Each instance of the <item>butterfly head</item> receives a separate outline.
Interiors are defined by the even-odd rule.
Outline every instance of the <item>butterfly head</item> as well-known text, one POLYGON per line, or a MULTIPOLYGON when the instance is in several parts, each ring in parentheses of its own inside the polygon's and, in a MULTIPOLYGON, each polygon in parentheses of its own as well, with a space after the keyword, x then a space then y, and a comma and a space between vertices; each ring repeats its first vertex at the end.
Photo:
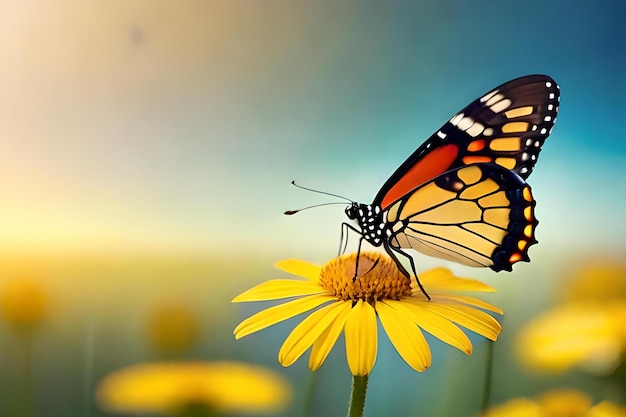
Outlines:
POLYGON ((383 242, 385 236, 389 234, 387 232, 386 213, 377 205, 367 205, 354 202, 346 207, 345 212, 348 218, 352 220, 356 220, 361 229, 362 236, 370 243, 375 246, 380 246, 383 242))

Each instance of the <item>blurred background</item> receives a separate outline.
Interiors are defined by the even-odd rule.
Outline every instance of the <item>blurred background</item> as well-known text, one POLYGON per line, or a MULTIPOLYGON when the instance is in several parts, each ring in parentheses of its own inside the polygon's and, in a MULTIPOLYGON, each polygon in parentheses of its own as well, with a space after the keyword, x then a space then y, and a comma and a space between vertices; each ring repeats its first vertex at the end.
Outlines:
MULTIPOLYGON (((417 146, 466 104, 509 79, 538 72, 552 76, 561 86, 560 116, 530 180, 537 202, 539 244, 530 250, 531 264, 517 264, 513 273, 476 270, 417 255, 418 271, 443 264, 462 276, 480 278, 500 291, 485 298, 504 309, 502 339, 494 345, 493 404, 558 385, 582 389, 595 399, 624 402, 625 396, 601 380, 572 372, 556 376, 530 370, 519 363, 514 346, 519 327, 557 301, 568 278, 590 263, 624 264, 626 227, 623 204, 626 193, 626 142, 622 131, 626 104, 625 2, 507 1, 367 2, 213 1, 4 1, 0 10, 0 293, 24 295, 28 302, 16 323, 7 312, 0 326, 0 416, 15 416, 24 391, 34 392, 33 416, 108 416, 93 402, 93 389, 104 375, 127 365, 164 358, 251 361, 279 371, 293 384, 296 397, 284 415, 299 415, 310 383, 305 358, 285 370, 275 360, 280 345, 297 321, 291 321, 235 342, 231 332, 238 322, 265 306, 229 304, 234 296, 258 282, 286 275, 271 267, 276 260, 295 257, 321 264, 336 255, 343 206, 329 206, 286 217, 283 211, 335 200, 294 188, 290 181, 369 203, 389 175, 417 146), (170 339, 156 333, 171 324, 170 339)), ((475 350, 470 358, 432 338, 433 367, 421 375, 407 368, 384 337, 370 383, 365 415, 399 415, 420 410, 418 415, 473 416, 479 407, 485 370, 486 342, 475 336, 475 350)), ((350 378, 341 342, 320 370, 313 398, 313 415, 343 415, 347 406, 350 378)))

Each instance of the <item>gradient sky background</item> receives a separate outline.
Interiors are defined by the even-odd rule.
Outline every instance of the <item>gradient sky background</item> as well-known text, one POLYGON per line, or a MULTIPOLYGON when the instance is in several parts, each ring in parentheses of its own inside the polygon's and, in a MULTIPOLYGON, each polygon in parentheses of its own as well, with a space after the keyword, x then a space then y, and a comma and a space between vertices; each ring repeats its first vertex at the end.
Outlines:
POLYGON ((1 251, 62 252, 66 251, 203 252, 231 253, 246 249, 301 257, 314 251, 322 261, 335 253, 344 216, 341 206, 316 209, 291 218, 281 215, 284 210, 333 200, 292 188, 290 180, 369 203, 383 182, 418 145, 463 106, 500 83, 531 73, 548 73, 562 86, 560 116, 530 181, 538 201, 538 238, 545 247, 623 251, 626 226, 623 215, 626 151, 623 126, 626 106, 624 2, 502 1, 374 2, 208 1, 111 1, 96 3, 64 0, 44 2, 4 1, 0 7, 0 240, 1 251))

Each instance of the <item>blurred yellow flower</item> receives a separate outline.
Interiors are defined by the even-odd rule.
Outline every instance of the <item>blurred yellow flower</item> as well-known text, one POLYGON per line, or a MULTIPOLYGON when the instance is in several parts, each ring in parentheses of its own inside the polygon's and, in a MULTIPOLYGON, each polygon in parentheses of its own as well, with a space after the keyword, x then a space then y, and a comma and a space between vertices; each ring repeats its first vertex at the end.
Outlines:
POLYGON ((49 301, 46 292, 36 280, 28 278, 18 278, 8 282, 3 287, 0 293, 0 313, 5 321, 14 328, 19 331, 30 331, 42 323, 49 309, 48 305, 49 301))
POLYGON ((559 372, 564 371, 576 366, 598 375, 610 374, 623 360, 626 349, 626 269, 612 264, 585 269, 563 292, 568 295, 563 303, 530 321, 520 332, 518 339, 518 351, 523 362, 531 368, 559 372))
POLYGON ((479 299, 456 293, 460 291, 491 292, 496 291, 479 281, 456 277, 448 269, 438 268, 420 274, 420 281, 432 299, 428 301, 417 285, 400 273, 392 259, 379 253, 361 252, 358 263, 359 273, 355 281, 356 255, 346 255, 333 259, 322 267, 301 260, 286 260, 278 262, 276 266, 286 272, 302 277, 307 280, 284 279, 267 281, 237 296, 232 302, 244 302, 273 300, 291 297, 295 299, 262 311, 240 323, 234 331, 235 337, 240 338, 297 315, 318 308, 295 327, 280 349, 278 359, 283 366, 291 366, 310 346, 309 368, 314 371, 321 366, 341 333, 345 332, 347 361, 353 375, 369 375, 374 365, 377 354, 377 317, 400 356, 416 371, 423 371, 431 365, 431 352, 422 332, 423 330, 468 354, 473 350, 470 340, 457 324, 495 341, 502 328, 497 320, 481 309, 503 314, 500 309, 479 299))
POLYGON ((187 352, 198 339, 200 332, 200 320, 193 310, 181 302, 165 302, 154 307, 150 312, 147 319, 147 337, 150 344, 158 353, 168 357, 181 355, 187 352))
POLYGON ((268 369, 245 363, 222 361, 224 362, 174 362, 148 363, 131 366, 114 372, 103 379, 97 388, 96 397, 98 404, 107 412, 137 414, 184 415, 184 410, 206 410, 205 415, 213 415, 217 413, 267 413, 279 411, 285 408, 291 397, 291 388, 281 376, 268 369))
POLYGON ((581 392, 573 390, 555 390, 546 392, 535 400, 524 398, 515 398, 503 404, 495 406, 490 409, 485 413, 480 417, 626 417, 626 408, 605 401, 593 406, 592 401, 590 397, 581 392))

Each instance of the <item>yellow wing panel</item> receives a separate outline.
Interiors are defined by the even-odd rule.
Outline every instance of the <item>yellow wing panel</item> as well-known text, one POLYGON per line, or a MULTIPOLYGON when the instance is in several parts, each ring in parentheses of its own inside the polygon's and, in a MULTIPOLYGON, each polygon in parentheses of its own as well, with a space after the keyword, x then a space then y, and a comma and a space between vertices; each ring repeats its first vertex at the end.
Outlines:
POLYGON ((470 221, 480 221, 482 213, 481 209, 473 201, 459 200, 453 200, 440 206, 435 207, 413 216, 409 218, 409 221, 416 222, 446 224, 457 224, 470 221))
POLYGON ((507 233, 506 231, 486 223, 468 223, 463 226, 464 228, 481 235, 490 240, 499 243, 503 240, 507 233))
POLYGON ((509 205, 509 201, 504 191, 498 192, 479 199, 478 202, 480 206, 484 208, 495 207, 505 207, 509 205))
POLYGON ((439 188, 434 182, 432 182, 422 187, 407 200, 399 214, 399 218, 403 220, 406 218, 402 213, 418 213, 456 198, 458 193, 439 188))
POLYGON ((482 181, 463 190, 459 196, 462 199, 474 199, 479 198, 485 195, 498 190, 500 187, 493 179, 487 179, 482 181))
POLYGON ((494 208, 490 209, 486 209, 484 213, 484 221, 498 227, 507 228, 509 223, 509 219, 510 209, 506 208, 494 208))
POLYGON ((413 235, 419 239, 425 235, 435 236, 443 241, 447 241, 450 247, 456 247, 460 249, 467 247, 471 248, 473 252, 476 252, 484 256, 489 257, 493 252, 497 245, 473 233, 458 226, 451 227, 449 226, 427 225, 421 224, 415 227, 411 225, 403 232, 409 236, 413 235), (411 230, 416 228, 417 232, 411 230))
POLYGON ((442 259, 453 261, 461 264, 473 267, 488 267, 494 264, 489 256, 478 254, 467 248, 446 240, 436 236, 417 235, 413 233, 407 235, 403 233, 397 236, 402 248, 411 248, 424 254, 442 259))

